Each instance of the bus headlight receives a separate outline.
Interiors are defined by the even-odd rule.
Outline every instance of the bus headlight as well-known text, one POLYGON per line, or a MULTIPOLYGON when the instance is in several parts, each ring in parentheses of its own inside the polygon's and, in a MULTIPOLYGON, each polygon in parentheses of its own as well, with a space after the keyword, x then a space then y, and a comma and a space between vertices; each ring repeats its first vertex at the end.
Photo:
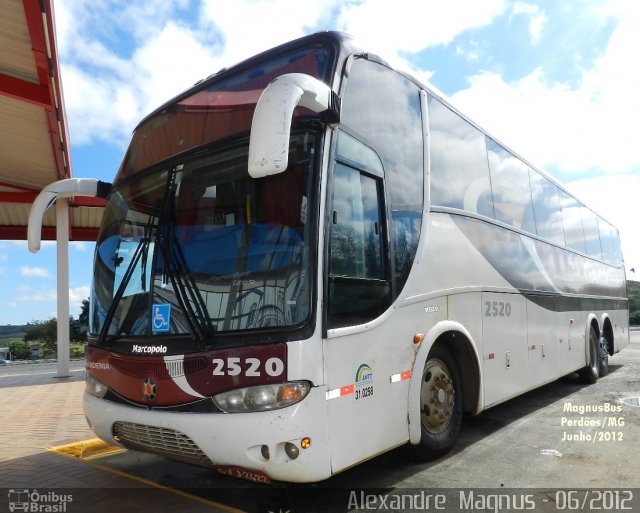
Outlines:
POLYGON ((235 413, 265 411, 278 409, 287 407, 300 401, 306 397, 311 387, 310 383, 305 381, 263 385, 237 389, 221 393, 212 397, 214 404, 223 411, 229 413, 235 413))
POLYGON ((89 394, 99 398, 103 398, 106 394, 108 390, 107 386, 89 374, 87 372, 85 382, 86 390, 89 394))

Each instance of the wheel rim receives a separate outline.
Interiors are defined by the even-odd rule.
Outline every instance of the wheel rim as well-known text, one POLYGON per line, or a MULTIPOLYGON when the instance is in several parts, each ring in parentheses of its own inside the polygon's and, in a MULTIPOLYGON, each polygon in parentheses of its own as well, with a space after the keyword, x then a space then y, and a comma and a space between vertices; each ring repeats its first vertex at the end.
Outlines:
POLYGON ((432 359, 427 362, 424 370, 421 389, 421 421, 423 426, 431 433, 435 434, 443 432, 449 424, 454 412, 455 396, 455 390, 453 381, 449 370, 445 363, 437 359, 432 359))
POLYGON ((599 345, 601 360, 601 362, 606 362, 608 358, 608 345, 607 340, 603 337, 601 337, 599 341, 599 345))
POLYGON ((596 337, 592 333, 590 337, 590 367, 596 371, 598 367, 598 363, 601 358, 601 354, 600 345, 596 337))

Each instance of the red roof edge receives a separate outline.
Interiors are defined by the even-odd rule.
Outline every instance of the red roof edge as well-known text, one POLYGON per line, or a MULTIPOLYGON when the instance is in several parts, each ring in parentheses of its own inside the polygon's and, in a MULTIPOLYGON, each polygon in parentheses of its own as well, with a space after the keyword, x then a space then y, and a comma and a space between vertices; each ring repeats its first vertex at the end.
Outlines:
POLYGON ((53 6, 52 0, 23 0, 23 5, 40 86, 48 88, 50 103, 44 107, 50 134, 52 149, 55 160, 58 179, 64 179, 72 176, 69 139, 64 108, 62 87, 57 52, 53 6))

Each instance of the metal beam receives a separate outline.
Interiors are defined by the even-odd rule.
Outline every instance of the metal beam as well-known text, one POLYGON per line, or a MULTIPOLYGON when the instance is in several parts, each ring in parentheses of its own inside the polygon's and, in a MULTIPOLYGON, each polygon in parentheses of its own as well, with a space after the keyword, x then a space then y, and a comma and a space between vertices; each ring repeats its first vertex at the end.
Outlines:
POLYGON ((64 107, 62 101, 62 86, 59 74, 59 67, 55 45, 55 32, 53 16, 53 6, 51 0, 23 0, 23 6, 31 43, 34 61, 36 66, 40 86, 46 88, 48 97, 48 104, 44 105, 53 154, 55 160, 58 180, 68 178, 72 176, 69 154, 68 135, 65 120, 64 107))
POLYGON ((5 203, 26 203, 30 204, 34 201, 38 194, 37 192, 18 192, 0 191, 0 202, 5 203))
POLYGON ((78 196, 71 198, 71 207, 90 207, 103 208, 107 206, 107 200, 103 198, 99 197, 78 196))
POLYGON ((45 6, 42 2, 31 0, 23 0, 23 6, 32 49, 39 80, 40 84, 48 84, 49 74, 49 56, 50 51, 47 47, 47 40, 48 36, 45 32, 45 26, 43 21, 43 17, 45 6))
MULTIPOLYGON (((83 227, 72 227, 70 233, 70 241, 77 241, 96 242, 99 231, 99 228, 83 227)), ((18 226, 6 225, 4 226, 0 226, 0 240, 27 240, 27 226, 18 226)), ((56 240, 56 228, 54 227, 46 226, 42 228, 42 240, 56 240)))
POLYGON ((30 103, 40 107, 48 108, 52 108, 51 94, 48 87, 40 84, 35 83, 8 75, 0 73, 0 94, 12 98, 30 103))
POLYGON ((11 183, 4 181, 0 181, 0 187, 2 187, 17 190, 15 191, 30 192, 39 193, 40 189, 34 187, 11 183))

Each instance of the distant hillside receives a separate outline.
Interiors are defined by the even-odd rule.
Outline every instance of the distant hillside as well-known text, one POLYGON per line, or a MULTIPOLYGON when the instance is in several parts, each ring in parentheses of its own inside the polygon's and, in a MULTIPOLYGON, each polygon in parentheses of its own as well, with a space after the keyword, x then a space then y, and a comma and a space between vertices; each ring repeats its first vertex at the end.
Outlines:
POLYGON ((22 339, 28 326, 29 325, 0 325, 0 340, 9 338, 13 339, 17 338, 22 339))

